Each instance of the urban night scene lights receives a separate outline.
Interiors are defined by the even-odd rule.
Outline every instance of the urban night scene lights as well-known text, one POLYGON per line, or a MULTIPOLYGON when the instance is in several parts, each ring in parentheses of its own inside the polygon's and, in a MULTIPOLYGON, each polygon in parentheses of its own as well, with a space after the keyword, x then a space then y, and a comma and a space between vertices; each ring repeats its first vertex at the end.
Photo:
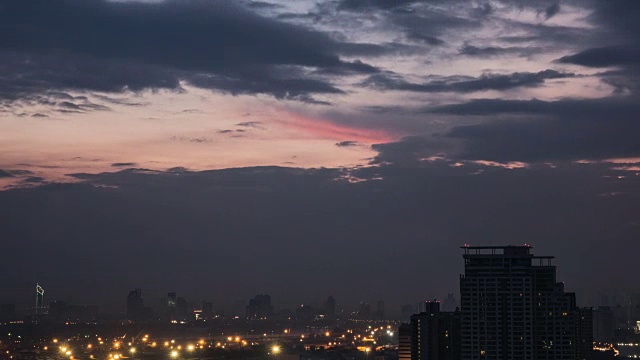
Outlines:
POLYGON ((0 360, 165 360, 169 359, 392 360, 589 360, 640 358, 640 285, 636 271, 640 249, 640 0, 621 0, 0 0, 0 254, 0 360))

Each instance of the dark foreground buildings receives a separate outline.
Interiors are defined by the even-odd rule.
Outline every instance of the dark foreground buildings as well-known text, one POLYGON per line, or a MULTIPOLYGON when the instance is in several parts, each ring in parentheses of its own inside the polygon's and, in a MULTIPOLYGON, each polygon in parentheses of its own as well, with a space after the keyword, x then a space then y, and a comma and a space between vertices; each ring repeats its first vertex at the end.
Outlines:
POLYGON ((464 247, 465 274, 460 279, 462 324, 462 359, 469 360, 481 359, 504 360, 559 360, 590 359, 592 345, 591 319, 587 312, 576 308, 575 294, 565 292, 563 283, 557 281, 555 267, 550 256, 535 256, 530 252, 531 246, 508 246, 464 247))
POLYGON ((417 359, 456 360, 460 360, 460 328, 461 320, 459 311, 453 312, 440 312, 440 304, 438 301, 428 302, 425 305, 425 311, 411 316, 410 324, 403 324, 399 330, 399 360, 417 359))
POLYGON ((404 324, 399 330, 399 360, 591 360, 593 353, 592 309, 581 309, 576 306, 575 293, 564 292, 564 284, 556 280, 556 268, 552 263, 552 256, 533 256, 530 245, 520 246, 496 246, 464 247, 465 274, 460 276, 461 311, 441 312, 438 302, 427 302, 423 312, 411 316, 411 324, 404 324))

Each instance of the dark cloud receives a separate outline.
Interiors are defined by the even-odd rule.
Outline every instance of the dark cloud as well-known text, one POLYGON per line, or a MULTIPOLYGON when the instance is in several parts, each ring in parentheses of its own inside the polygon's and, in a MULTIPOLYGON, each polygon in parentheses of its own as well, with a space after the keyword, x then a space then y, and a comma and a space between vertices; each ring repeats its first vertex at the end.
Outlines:
POLYGON ((431 110, 436 113, 462 115, 478 115, 495 119, 475 125, 454 127, 447 135, 448 138, 463 140, 464 149, 455 156, 464 159, 481 159, 501 161, 544 161, 615 158, 640 156, 640 145, 635 135, 640 132, 640 123, 635 115, 640 111, 640 106, 636 97, 612 98, 599 99, 547 101, 533 100, 526 101, 510 100, 474 100, 463 104, 442 106, 431 110))
POLYGON ((264 130, 265 128, 262 122, 258 121, 247 121, 245 122, 241 122, 236 124, 237 126, 244 127, 260 129, 262 129, 264 130))
POLYGON ((257 1, 250 1, 247 5, 248 7, 258 9, 273 9, 282 8, 282 5, 267 2, 257 1))
POLYGON ((534 52, 540 50, 539 48, 531 47, 500 47, 496 46, 480 47, 473 46, 466 44, 458 51, 460 55, 483 58, 487 58, 499 56, 512 55, 529 55, 534 52))
POLYGON ((229 3, 173 0, 157 3, 62 0, 44 1, 40 0, 31 2, 11 1, 4 4, 0 19, 0 50, 13 54, 15 59, 3 59, 2 74, 13 74, 8 91, 4 85, 0 92, 11 93, 16 87, 34 91, 52 88, 112 91, 133 90, 148 88, 179 88, 179 79, 185 79, 196 86, 218 88, 235 94, 246 93, 268 93, 282 98, 309 99, 309 93, 341 93, 338 89, 319 79, 278 77, 277 66, 292 66, 318 69, 327 74, 372 73, 376 68, 361 62, 342 61, 338 55, 341 45, 325 34, 258 16, 229 3), (25 61, 25 57, 32 58, 33 62, 25 61))
POLYGON ((564 56, 557 61, 563 63, 574 64, 591 67, 607 67, 611 66, 640 64, 640 47, 634 46, 606 46, 608 47, 603 47, 588 49, 573 55, 564 56))
POLYGON ((22 180, 23 183, 34 184, 43 184, 48 182, 44 179, 45 178, 35 176, 31 176, 23 179, 22 180))
POLYGON ((456 31, 469 30, 480 27, 482 23, 477 19, 460 17, 453 15, 449 12, 439 10, 430 9, 415 13, 402 13, 390 15, 394 25, 403 31, 408 39, 434 46, 441 45, 445 43, 442 37, 451 32, 456 31))
POLYGON ((544 12, 545 19, 547 20, 551 18, 559 13, 561 8, 560 5, 560 3, 556 3, 547 7, 544 12))
POLYGON ((10 51, 0 51, 0 72, 4 80, 0 86, 0 100, 19 100, 35 101, 42 104, 50 101, 50 105, 55 105, 55 99, 64 99, 68 101, 81 100, 58 90, 74 90, 78 91, 89 90, 106 92, 137 91, 148 88, 180 90, 179 79, 176 72, 165 68, 148 64, 141 64, 113 59, 104 59, 78 54, 70 54, 53 51, 42 54, 10 51))
POLYGON ((349 141, 342 141, 335 144, 336 146, 341 147, 351 147, 359 145, 360 144, 356 141, 351 141, 347 140, 349 141))
POLYGON ((13 176, 10 172, 0 169, 0 178, 13 177, 13 176))
POLYGON ((572 73, 565 73, 554 70, 545 70, 535 73, 514 73, 505 75, 493 74, 485 74, 477 78, 455 76, 434 80, 421 84, 411 83, 394 74, 378 74, 370 76, 363 84, 381 90, 396 90, 420 92, 459 92, 464 93, 491 90, 507 90, 520 87, 535 87, 543 85, 546 80, 568 78, 577 76, 572 73))
POLYGON ((118 163, 112 163, 111 166, 114 167, 128 167, 137 166, 137 163, 133 162, 122 162, 118 163))
POLYGON ((474 7, 472 11, 472 15, 481 16, 486 16, 494 13, 495 12, 495 8, 489 3, 485 3, 477 7, 474 7))
POLYGON ((337 8, 339 10, 344 10, 351 11, 360 10, 368 8, 391 9, 412 4, 421 1, 419 0, 341 0, 337 8))

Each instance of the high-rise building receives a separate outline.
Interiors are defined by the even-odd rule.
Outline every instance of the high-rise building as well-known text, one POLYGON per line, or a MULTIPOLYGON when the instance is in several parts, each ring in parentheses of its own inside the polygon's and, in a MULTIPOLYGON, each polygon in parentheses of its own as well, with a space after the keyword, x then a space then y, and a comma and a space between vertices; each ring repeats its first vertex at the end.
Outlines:
POLYGON ((594 338, 593 333, 593 324, 592 320, 593 312, 593 308, 580 308, 576 310, 574 317, 575 318, 576 340, 576 360, 592 360, 594 338))
POLYGON ((385 304, 383 300, 378 300, 376 304, 376 308, 375 317, 377 320, 380 320, 384 319, 385 311, 385 304))
POLYGON ((143 319, 144 315, 144 304, 142 296, 141 289, 136 289, 131 291, 130 291, 127 298, 126 319, 132 321, 139 321, 143 319))
POLYGON ((252 299, 250 299, 249 304, 246 308, 246 317, 251 320, 262 319, 267 319, 271 317, 273 313, 273 308, 271 304, 271 299, 269 295, 257 295, 252 299))
POLYGON ((411 324, 407 323, 400 324, 398 331, 398 360, 411 360, 412 330, 411 324))
POLYGON ((98 307, 90 305, 72 305, 62 301, 52 301, 49 305, 48 319, 54 322, 61 322, 91 323, 95 322, 98 316, 98 307))
POLYGON ((176 318, 181 321, 186 321, 191 320, 192 316, 192 314, 189 308, 187 301, 184 297, 177 297, 176 304, 176 318))
POLYGON ((176 311, 177 299, 176 292, 169 292, 167 296, 167 318, 170 320, 176 320, 176 311))
POLYGON ((16 316, 16 308, 15 304, 1 304, 0 307, 0 321, 4 322, 5 321, 15 320, 16 316))
POLYGON ((213 303, 211 302, 203 301, 202 310, 202 317, 205 319, 211 319, 213 316, 213 303))
POLYGON ((402 305, 401 310, 401 319, 402 321, 406 321, 410 320, 411 315, 414 313, 414 309, 413 305, 409 304, 404 304, 406 305, 402 305))
POLYGON ((465 274, 461 276, 460 281, 462 324, 462 358, 466 360, 484 359, 501 360, 522 359, 553 360, 574 360, 577 355, 577 341, 576 324, 577 308, 575 302, 575 294, 564 292, 564 284, 556 281, 556 267, 551 263, 553 256, 535 256, 530 253, 531 246, 496 246, 464 247, 465 274))
POLYGON ((336 312, 336 301, 334 297, 333 296, 329 296, 326 300, 323 307, 326 315, 329 316, 335 316, 336 312))
POLYGON ((425 311, 411 316, 410 328, 411 336, 411 360, 460 360, 460 312, 440 312, 440 303, 437 301, 427 301, 425 304, 425 311))
POLYGON ((614 340, 615 323, 614 314, 609 306, 599 306, 593 313, 593 335, 595 341, 604 342, 609 342, 614 340))
POLYGON ((458 306, 458 304, 454 294, 450 292, 442 303, 442 311, 453 312, 455 311, 458 306))
POLYGON ((44 314, 45 310, 44 299, 44 289, 38 284, 36 284, 36 291, 35 314, 37 315, 44 314))

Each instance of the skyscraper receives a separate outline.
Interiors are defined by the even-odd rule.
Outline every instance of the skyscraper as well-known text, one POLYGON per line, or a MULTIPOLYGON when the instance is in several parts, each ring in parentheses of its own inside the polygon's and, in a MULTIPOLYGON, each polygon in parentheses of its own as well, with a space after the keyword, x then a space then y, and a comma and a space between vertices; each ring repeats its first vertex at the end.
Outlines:
MULTIPOLYGON (((413 360, 460 360, 460 312, 440 312, 440 303, 437 301, 427 301, 425 304, 425 311, 411 316, 410 329, 411 336, 410 357, 413 360)), ((400 350, 404 350, 399 348, 399 356, 400 350)))
POLYGON ((144 313, 144 305, 142 296, 141 289, 136 289, 129 292, 127 299, 126 318, 131 321, 139 321, 143 319, 144 313))
POLYGON ((324 304, 323 308, 327 316, 335 316, 336 312, 336 301, 334 297, 333 296, 329 296, 324 303, 324 304))
POLYGON ((246 308, 246 315, 247 319, 255 320, 260 319, 266 319, 270 318, 273 312, 273 308, 271 304, 271 299, 269 295, 256 295, 254 299, 250 299, 249 304, 246 308))
POLYGON ((398 360, 411 360, 412 330, 411 324, 407 323, 400 324, 398 331, 398 360))
POLYGON ((531 246, 496 246, 464 247, 465 274, 460 277, 462 324, 462 359, 482 359, 507 360, 515 359, 558 360, 568 360, 577 358, 576 306, 574 293, 564 292, 564 284, 556 281, 556 267, 551 263, 553 256, 535 256, 530 253, 531 246))
POLYGON ((455 311, 458 306, 457 302, 453 293, 449 293, 443 302, 441 307, 442 311, 452 312, 455 311))
POLYGON ((176 311, 177 299, 176 292, 169 292, 167 296, 167 318, 170 320, 176 320, 176 311))

